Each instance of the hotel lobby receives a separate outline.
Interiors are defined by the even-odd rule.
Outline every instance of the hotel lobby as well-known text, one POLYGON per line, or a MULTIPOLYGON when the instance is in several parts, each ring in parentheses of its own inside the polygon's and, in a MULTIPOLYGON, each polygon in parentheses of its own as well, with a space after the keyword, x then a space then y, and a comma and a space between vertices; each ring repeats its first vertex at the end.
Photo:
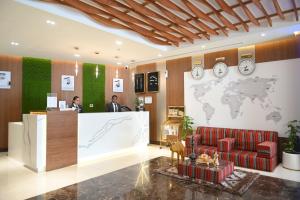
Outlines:
POLYGON ((299 20, 300 0, 0 0, 0 200, 75 200, 124 199, 128 200, 169 199, 177 200, 190 199, 300 200, 300 25, 299 20))

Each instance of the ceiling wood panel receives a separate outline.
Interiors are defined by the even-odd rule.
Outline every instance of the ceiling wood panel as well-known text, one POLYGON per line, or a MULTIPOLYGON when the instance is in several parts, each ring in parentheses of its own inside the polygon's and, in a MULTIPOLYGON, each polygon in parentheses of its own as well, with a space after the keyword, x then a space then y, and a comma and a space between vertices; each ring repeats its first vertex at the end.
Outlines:
POLYGON ((286 0, 286 2, 275 0, 270 0, 271 4, 263 4, 261 0, 237 0, 234 5, 225 0, 179 0, 175 1, 169 0, 146 0, 142 1, 134 0, 44 0, 44 1, 62 4, 76 9, 84 13, 97 22, 103 25, 119 29, 123 29, 135 32, 151 42, 160 45, 179 46, 183 43, 194 43, 195 40, 210 40, 211 35, 223 35, 228 36, 228 31, 233 31, 248 32, 251 26, 260 26, 262 21, 266 20, 271 28, 273 22, 271 18, 278 17, 283 20, 286 20, 285 14, 291 13, 295 13, 295 20, 299 20, 298 12, 300 9, 297 5, 295 0, 286 0), (283 3, 290 6, 282 6, 283 3), (259 12, 261 15, 256 17, 259 12), (271 9, 273 13, 269 13, 271 9))

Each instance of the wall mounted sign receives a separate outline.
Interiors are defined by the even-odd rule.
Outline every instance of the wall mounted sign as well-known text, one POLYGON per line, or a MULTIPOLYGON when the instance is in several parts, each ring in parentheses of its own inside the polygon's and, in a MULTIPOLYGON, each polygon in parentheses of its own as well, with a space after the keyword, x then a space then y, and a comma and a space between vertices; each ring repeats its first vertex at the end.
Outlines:
POLYGON ((61 90, 64 91, 74 91, 74 76, 68 75, 62 75, 61 80, 61 90))
POLYGON ((152 104, 152 96, 146 96, 145 99, 145 104, 152 104))
POLYGON ((139 74, 135 74, 135 93, 141 93, 145 92, 145 74, 143 73, 139 74))
POLYGON ((159 90, 159 72, 150 72, 148 73, 147 74, 147 88, 148 92, 158 92, 159 90))
POLYGON ((120 93, 124 92, 123 91, 123 79, 114 78, 113 81, 113 92, 120 93))
POLYGON ((9 71, 0 71, 0 89, 10 89, 11 87, 11 72, 9 71))

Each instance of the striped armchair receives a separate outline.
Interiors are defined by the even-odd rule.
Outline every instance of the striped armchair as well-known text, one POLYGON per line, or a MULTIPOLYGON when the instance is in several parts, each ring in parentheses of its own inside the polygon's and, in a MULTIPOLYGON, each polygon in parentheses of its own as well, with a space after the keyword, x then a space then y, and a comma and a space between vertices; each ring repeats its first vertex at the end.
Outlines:
MULTIPOLYGON (((234 162, 235 166, 237 166, 249 168, 266 171, 273 171, 277 165, 277 149, 278 133, 273 131, 252 130, 238 129, 223 128, 207 127, 198 127, 196 133, 194 140, 195 146, 195 153, 198 154, 206 153, 212 156, 216 150, 219 154, 220 159, 234 162)), ((186 143, 185 152, 187 157, 191 152, 191 136, 186 137, 186 143)))

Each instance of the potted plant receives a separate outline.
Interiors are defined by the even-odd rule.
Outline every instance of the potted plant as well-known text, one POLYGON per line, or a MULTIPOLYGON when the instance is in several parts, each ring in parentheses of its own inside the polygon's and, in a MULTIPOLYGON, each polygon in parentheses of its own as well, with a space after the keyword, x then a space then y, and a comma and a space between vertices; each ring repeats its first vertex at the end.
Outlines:
POLYGON ((193 130, 192 125, 194 124, 193 119, 192 117, 188 116, 184 116, 183 118, 182 125, 182 129, 181 138, 183 142, 185 141, 187 136, 190 135, 194 134, 193 133, 193 130))
POLYGON ((143 101, 138 98, 136 98, 135 101, 135 105, 136 111, 144 111, 144 105, 143 101))
POLYGON ((284 168, 286 168, 294 170, 300 170, 300 153, 298 149, 297 150, 297 145, 299 145, 299 138, 296 134, 300 132, 300 121, 296 120, 295 120, 288 122, 288 126, 289 130, 287 131, 288 135, 289 133, 288 140, 284 145, 284 148, 282 160, 282 164, 284 168))

